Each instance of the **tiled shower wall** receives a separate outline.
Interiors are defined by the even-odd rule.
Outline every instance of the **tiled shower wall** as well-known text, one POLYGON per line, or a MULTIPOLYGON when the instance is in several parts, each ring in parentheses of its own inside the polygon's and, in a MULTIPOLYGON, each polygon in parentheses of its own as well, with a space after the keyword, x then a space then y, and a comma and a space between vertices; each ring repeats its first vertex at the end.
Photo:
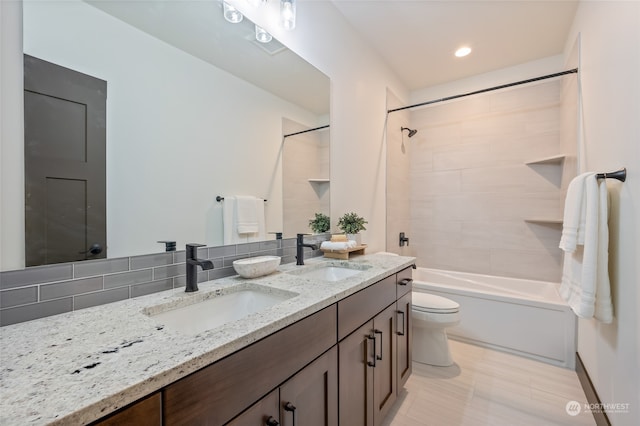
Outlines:
MULTIPOLYGON (((561 252, 558 247, 561 224, 533 222, 528 219, 561 219, 563 206, 562 185, 562 164, 528 165, 524 163, 561 154, 561 122, 562 78, 540 83, 478 95, 413 111, 410 119, 411 127, 418 128, 418 133, 411 141, 411 244, 420 266, 531 279, 558 281, 561 275, 561 252)), ((577 78, 572 75, 563 78, 577 78)))
MULTIPOLYGON (((185 250, 138 256, 31 267, 21 270, 0 272, 0 325, 7 325, 113 302, 180 287, 186 286, 185 250)), ((198 281, 203 282, 236 274, 231 264, 234 260, 265 255, 274 255, 283 257, 281 263, 295 262, 296 246, 295 238, 216 247, 205 247, 198 249, 198 258, 212 260, 215 269, 199 272, 198 281)), ((305 258, 321 255, 322 251, 305 249, 305 258)), ((326 236, 310 236, 306 241, 311 242, 315 239, 325 240, 326 236)))
MULTIPOLYGON (((417 136, 409 139, 407 131, 401 131, 401 127, 410 127, 409 122, 410 115, 409 110, 388 114, 387 119, 386 144, 386 166, 387 170, 386 181, 386 213, 387 217, 386 224, 386 251, 401 255, 414 256, 411 243, 413 236, 410 227, 410 163, 412 142, 417 136), (409 245, 399 246, 399 232, 404 232, 409 241, 409 245)), ((387 108, 391 109, 405 106, 392 92, 387 90, 387 108)))
MULTIPOLYGON (((285 139, 282 151, 283 195, 283 228, 284 236, 291 236, 298 232, 312 232, 309 226, 309 220, 314 218, 316 213, 322 213, 330 217, 330 184, 328 180, 330 175, 329 159, 330 147, 329 139, 331 130, 323 129, 289 137, 285 139), (327 182, 310 182, 309 179, 327 179, 327 182)), ((308 126, 304 126, 287 119, 283 119, 283 129, 285 134, 308 130, 308 126)), ((335 227, 335 223, 331 224, 335 227)))

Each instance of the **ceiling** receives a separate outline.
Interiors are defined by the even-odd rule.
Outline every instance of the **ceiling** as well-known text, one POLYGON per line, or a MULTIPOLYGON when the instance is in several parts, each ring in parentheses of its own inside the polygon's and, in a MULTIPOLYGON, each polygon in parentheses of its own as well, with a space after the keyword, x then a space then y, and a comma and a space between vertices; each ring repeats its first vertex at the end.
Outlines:
POLYGON ((238 24, 231 24, 223 19, 221 1, 161 0, 83 0, 87 3, 140 30, 280 97, 318 115, 325 115, 329 113, 330 82, 328 77, 280 43, 275 39, 267 44, 255 42, 255 26, 247 17, 238 24))
POLYGON ((574 17, 578 2, 565 0, 504 1, 410 0, 333 0, 336 7, 369 44, 378 52, 409 90, 415 90, 563 53, 566 39, 574 17), (453 51, 464 45, 471 47, 473 52, 465 58, 456 58, 453 51))

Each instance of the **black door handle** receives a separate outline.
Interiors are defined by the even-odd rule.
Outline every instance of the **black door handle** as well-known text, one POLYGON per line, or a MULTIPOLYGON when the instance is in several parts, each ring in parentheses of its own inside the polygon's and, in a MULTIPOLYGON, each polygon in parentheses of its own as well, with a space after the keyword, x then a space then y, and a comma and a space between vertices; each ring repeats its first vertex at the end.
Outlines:
POLYGON ((79 254, 87 254, 96 255, 101 253, 103 249, 101 245, 99 243, 95 243, 91 245, 91 246, 88 250, 79 252, 79 254))
POLYGON ((367 336, 367 339, 372 340, 373 340, 373 349, 374 347, 373 355, 373 362, 369 361, 367 363, 368 366, 376 368, 376 347, 377 347, 376 343, 376 339, 375 334, 372 334, 367 336))
POLYGON ((265 422, 266 426, 278 426, 279 424, 279 423, 274 417, 270 416, 265 422))
POLYGON ((405 286, 412 283, 413 281, 413 279, 411 278, 406 278, 399 281, 398 284, 401 285, 405 286))
POLYGON ((398 331, 397 332, 398 335, 403 336, 404 336, 406 331, 405 328, 405 312, 403 311, 397 311, 398 314, 402 314, 402 332, 398 331))
MULTIPOLYGON (((383 332, 379 330, 375 329, 377 330, 374 330, 374 334, 380 334, 380 355, 378 356, 376 355, 377 360, 382 360, 383 358, 383 343, 382 336, 383 332)), ((374 352, 375 354, 375 351, 374 352)))
POLYGON ((295 426, 296 422, 296 408, 291 402, 287 402, 284 406, 284 410, 292 413, 293 423, 292 421, 292 426, 295 426))

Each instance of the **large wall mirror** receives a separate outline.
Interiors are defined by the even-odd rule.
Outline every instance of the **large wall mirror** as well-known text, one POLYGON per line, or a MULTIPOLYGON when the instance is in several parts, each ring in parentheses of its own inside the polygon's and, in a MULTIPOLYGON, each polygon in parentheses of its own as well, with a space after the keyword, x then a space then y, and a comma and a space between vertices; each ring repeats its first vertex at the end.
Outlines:
POLYGON ((23 41, 25 54, 107 81, 106 132, 106 179, 107 254, 109 258, 159 252, 165 248, 157 241, 174 240, 180 250, 188 242, 204 243, 211 246, 223 244, 223 208, 216 196, 251 195, 265 199, 266 232, 285 232, 283 213, 283 118, 311 128, 329 124, 329 78, 275 40, 264 45, 255 40, 255 25, 245 18, 239 25, 224 20, 221 1, 201 1, 153 0, 149 1, 91 0, 35 1, 25 0, 23 4, 23 41))

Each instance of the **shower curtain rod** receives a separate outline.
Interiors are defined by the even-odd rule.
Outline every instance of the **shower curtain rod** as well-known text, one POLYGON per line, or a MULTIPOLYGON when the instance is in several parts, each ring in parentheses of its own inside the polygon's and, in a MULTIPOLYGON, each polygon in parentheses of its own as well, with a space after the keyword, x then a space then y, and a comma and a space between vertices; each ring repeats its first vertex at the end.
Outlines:
POLYGON ((524 80, 506 84, 488 88, 461 94, 446 97, 439 99, 423 102, 416 104, 398 108, 386 110, 389 113, 403 110, 427 105, 446 101, 459 98, 487 92, 510 87, 542 80, 562 76, 564 75, 578 72, 578 68, 568 70, 547 75, 524 80))
POLYGON ((297 135, 305 133, 319 130, 323 129, 328 128, 331 126, 329 125, 326 125, 322 126, 306 130, 284 135, 283 138, 287 138, 288 137, 297 135))

